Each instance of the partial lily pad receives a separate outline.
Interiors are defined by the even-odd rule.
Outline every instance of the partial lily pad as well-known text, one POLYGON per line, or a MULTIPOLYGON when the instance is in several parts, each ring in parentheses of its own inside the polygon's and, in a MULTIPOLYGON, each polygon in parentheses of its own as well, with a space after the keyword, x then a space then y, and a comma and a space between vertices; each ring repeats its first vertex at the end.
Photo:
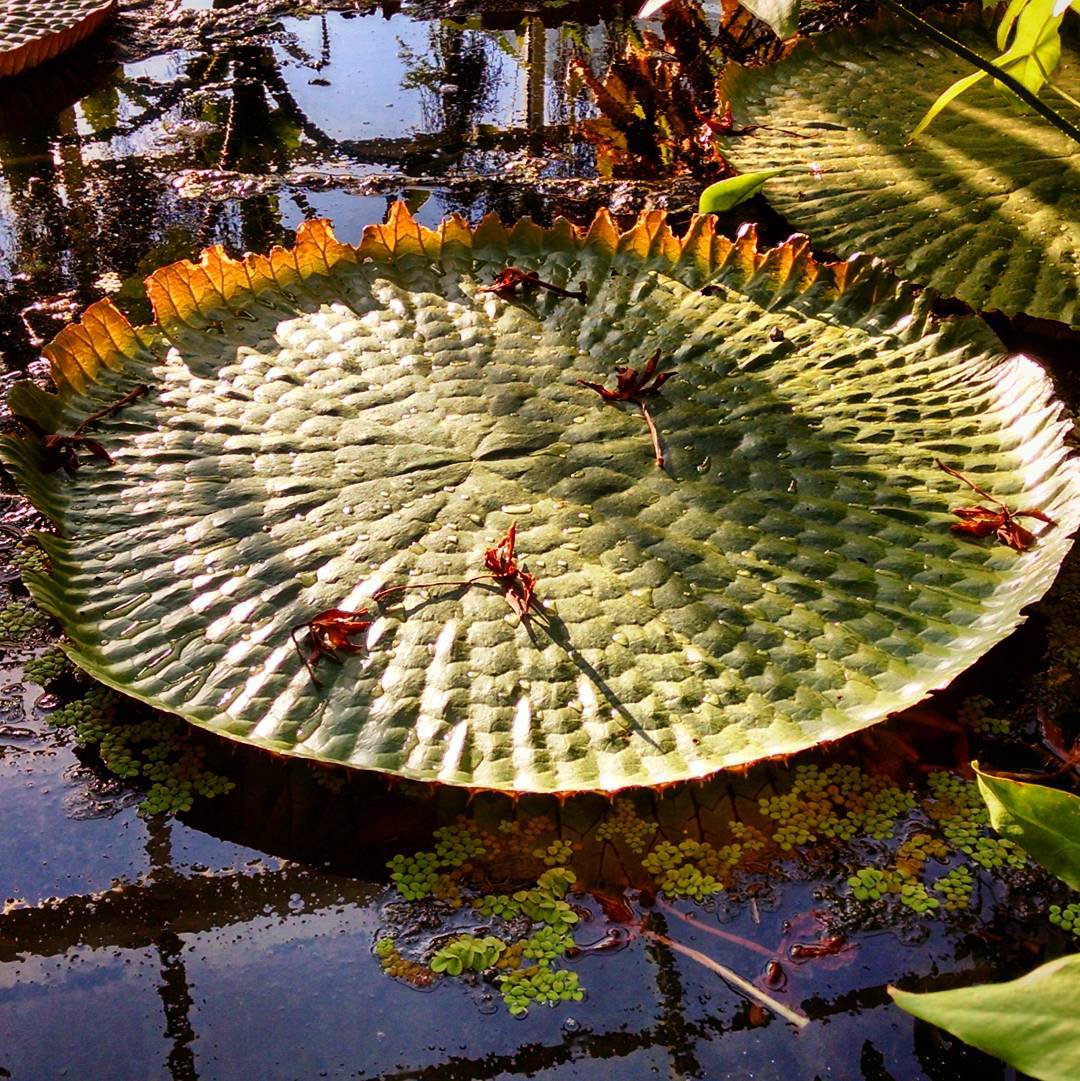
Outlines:
POLYGON ((0 77, 12 76, 39 65, 72 48, 95 32, 115 12, 116 0, 4 0, 0 14, 0 77))
MULTIPOLYGON (((970 90, 935 124, 909 143, 912 130, 940 92, 969 70, 959 59, 915 33, 890 24, 878 30, 844 31, 800 44, 786 61, 763 70, 729 68, 721 94, 732 99, 738 125, 760 125, 752 134, 726 140, 723 153, 742 170, 797 167, 769 184, 769 201, 820 248, 843 256, 865 250, 890 261, 900 276, 925 284, 983 310, 996 309, 1080 325, 1080 146, 1036 115, 1024 113, 987 79, 970 90)), ((1054 81, 1074 98, 1080 97, 1080 50, 1067 39, 1054 81)), ((997 55, 990 32, 969 26, 956 31, 959 40, 988 56, 997 55)), ((1077 125, 1080 110, 1054 95, 1052 104, 1077 125)))
POLYGON ((48 348, 60 395, 19 385, 10 406, 45 430, 67 432, 141 383, 150 391, 87 429, 113 457, 45 475, 40 438, 4 438, 0 451, 20 486, 60 530, 42 538, 52 572, 26 574, 33 595, 66 629, 71 658, 103 682, 214 731, 268 748, 419 779, 515 791, 574 791, 676 781, 837 738, 876 722, 945 684, 1011 630, 1050 584, 1080 517, 1077 470, 1061 441, 1066 425, 1042 369, 1024 357, 1006 358, 978 320, 931 321, 927 306, 866 258, 823 266, 801 238, 764 253, 750 230, 734 242, 715 235, 712 217, 695 220, 680 241, 657 212, 621 236, 604 214, 587 231, 451 219, 434 232, 419 227, 399 204, 387 225, 368 228, 359 249, 337 242, 325 222, 306 223, 294 248, 233 261, 217 248, 147 280, 158 324, 136 330, 105 300, 48 348), (950 510, 971 494, 934 465, 938 456, 1011 505, 1040 506, 1057 520, 1026 553, 954 535, 950 510), (536 576, 536 609, 522 622, 493 583, 396 595, 380 607, 372 595, 387 585, 482 575, 485 551, 517 522, 517 560, 536 576), (359 653, 319 661, 313 683, 289 633, 330 608, 370 612, 359 653), (660 469, 637 403, 608 403, 577 380, 614 384, 615 365, 640 367, 656 348, 672 377, 648 401, 666 461, 660 469), (586 303, 537 290, 507 300, 478 290, 509 264, 587 296, 586 303))

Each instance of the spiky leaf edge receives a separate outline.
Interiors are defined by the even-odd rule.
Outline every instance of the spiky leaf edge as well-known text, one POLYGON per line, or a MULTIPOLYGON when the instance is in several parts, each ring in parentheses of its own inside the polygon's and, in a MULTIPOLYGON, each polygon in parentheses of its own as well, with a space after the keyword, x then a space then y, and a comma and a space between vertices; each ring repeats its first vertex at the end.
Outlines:
MULTIPOLYGON (((691 289, 712 285, 731 288, 770 308, 790 303, 798 308, 811 295, 818 319, 837 309, 852 310, 907 341, 929 333, 955 335, 1000 353, 1000 344, 982 322, 966 316, 937 323, 930 312, 935 293, 898 280, 881 260, 861 253, 836 263, 815 258, 808 237, 798 233, 776 247, 761 249, 754 225, 743 226, 734 240, 717 233, 712 215, 694 216, 682 238, 673 234, 664 211, 643 211, 634 226, 621 233, 607 210, 600 210, 587 230, 560 218, 547 230, 524 218, 508 229, 496 215, 487 215, 474 227, 457 214, 432 231, 414 220, 403 202, 393 206, 384 224, 366 226, 359 246, 338 241, 327 219, 307 220, 298 228, 295 246, 234 259, 219 244, 204 250, 198 262, 182 260, 153 272, 144 282, 156 321, 135 328, 107 297, 90 305, 79 321, 63 329, 43 351, 59 391, 50 393, 27 381, 14 384, 7 398, 11 411, 31 416, 46 430, 68 429, 137 382, 130 369, 157 360, 173 339, 212 328, 220 317, 241 314, 248 305, 292 299, 291 288, 312 294, 342 266, 359 262, 392 264, 406 282, 410 266, 436 266, 448 275, 471 268, 475 259, 502 263, 510 246, 538 254, 599 249, 613 262, 623 254, 639 258, 647 269, 670 275, 691 289)), ((56 579, 75 543, 66 536, 59 501, 63 476, 42 473, 39 445, 31 436, 2 435, 0 456, 25 496, 59 531, 33 535, 49 558, 49 571, 26 571, 23 578, 35 602, 63 626, 63 589, 56 579)), ((1026 356, 1011 357, 1012 379, 1036 386, 1028 413, 1041 418, 1025 457, 1044 464, 1046 475, 1066 467, 1080 486, 1080 470, 1060 438, 1069 426, 1042 370, 1026 356)), ((1019 609, 1038 601, 1049 588, 1072 541, 1060 528, 1043 535, 1039 544, 1051 552, 1023 581, 1023 597, 1013 622, 1000 624, 991 645, 1003 639, 1025 620, 1019 609)), ((176 709, 152 695, 136 695, 94 655, 65 640, 60 643, 70 660, 95 680, 173 715, 176 709)), ((225 737, 281 755, 274 742, 213 729, 225 737)), ((971 663, 964 658, 941 675, 941 689, 971 663)), ((179 713, 187 721, 203 727, 203 718, 179 713)), ((308 752, 301 757, 341 764, 308 752)))

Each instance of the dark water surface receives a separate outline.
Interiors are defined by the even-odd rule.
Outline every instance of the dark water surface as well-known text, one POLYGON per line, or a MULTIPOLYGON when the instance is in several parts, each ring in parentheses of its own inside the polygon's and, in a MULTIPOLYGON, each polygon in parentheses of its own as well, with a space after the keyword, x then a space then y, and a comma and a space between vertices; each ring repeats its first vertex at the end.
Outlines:
MULTIPOLYGON (((839 901, 847 875, 891 852, 886 842, 791 852, 708 903, 674 902, 698 927, 651 903, 649 879, 626 846, 596 837, 609 805, 599 799, 510 801, 386 786, 211 744, 208 751, 236 789, 181 816, 140 817, 137 788, 114 779, 47 725, 40 690, 20 681, 27 650, 8 650, 0 673, 0 966, 0 1079, 110 1081, 253 1079, 707 1078, 711 1081, 946 1081, 1014 1077, 1014 1073, 889 1006, 885 986, 1011 977, 1069 946, 1043 919, 1047 885, 1036 876, 981 877, 969 916, 860 922, 839 901), (586 998, 511 1019, 485 980, 447 980, 423 990, 385 975, 372 948, 389 923, 413 921, 403 939, 484 922, 434 905, 403 911, 384 868, 389 856, 431 846, 431 831, 461 815, 487 830, 548 816, 552 837, 574 843, 580 945, 615 936, 622 949, 584 953, 564 966, 578 971, 586 998), (763 989, 768 957, 782 958, 787 984, 774 995, 811 1020, 801 1029, 772 1013, 707 966, 638 931, 647 926, 712 958, 763 989), (820 941, 833 923, 849 945, 839 956, 797 964, 790 949, 796 941, 820 941), (625 894, 630 921, 602 901, 625 894)), ((140 280, 155 267, 219 242, 235 253, 285 241, 304 217, 330 216, 340 238, 353 241, 400 196, 428 226, 448 214, 588 218, 600 204, 632 211, 641 200, 685 208, 677 183, 598 178, 593 149, 576 126, 596 109, 567 73, 574 53, 600 71, 627 39, 621 12, 572 7, 529 14, 495 10, 450 24, 414 8, 233 19, 245 6, 188 0, 163 7, 157 39, 145 5, 124 15, 113 43, 90 44, 72 58, 0 89, 0 346, 12 373, 32 364, 45 340, 87 303, 108 292, 135 320, 149 318, 140 280)), ((724 838, 730 819, 752 820, 759 797, 786 789, 800 760, 635 800, 636 812, 658 838, 724 838)), ((971 750, 953 729, 930 724, 918 741, 903 724, 889 723, 841 750, 847 759, 919 787, 929 766, 955 767, 971 750)), ((1043 669, 1039 627, 1015 637, 969 683, 994 682, 1029 730, 1034 713, 1018 689, 1043 669)), ((947 723, 964 695, 958 691, 930 712, 947 723)), ((892 846, 919 826, 914 818, 901 823, 892 846)), ((10 522, 28 522, 26 510, 11 500, 10 522)))

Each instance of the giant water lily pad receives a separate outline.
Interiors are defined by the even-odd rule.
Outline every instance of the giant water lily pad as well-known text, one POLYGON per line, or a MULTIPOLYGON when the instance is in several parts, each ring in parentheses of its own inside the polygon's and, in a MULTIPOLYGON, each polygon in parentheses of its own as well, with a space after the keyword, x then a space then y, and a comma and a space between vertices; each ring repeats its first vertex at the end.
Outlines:
POLYGON ((84 40, 98 29, 115 12, 116 0, 1 0, 0 5, 0 76, 12 76, 39 65, 59 55, 84 40))
POLYGON ((680 242, 656 212, 621 237, 603 214, 588 232, 448 220, 436 233, 417 226, 400 206, 356 248, 337 242, 324 222, 304 225, 295 248, 234 262, 218 250, 159 271, 147 282, 158 325, 135 330, 104 300, 49 347, 60 396, 20 385, 10 405, 46 431, 68 431, 142 382, 150 391, 91 428, 115 461, 89 460, 72 477, 43 471, 39 438, 5 438, 0 451, 21 487, 61 532, 43 539, 52 573, 26 575, 34 596, 66 629, 72 659, 103 682, 219 733, 277 750, 427 780, 511 790, 572 791, 674 781, 836 738, 874 723, 947 682, 1019 623, 1022 609, 1048 588, 1079 518, 1077 471, 1062 446, 1065 425, 1042 370, 1027 358, 1005 358, 976 319, 940 322, 869 259, 821 266, 801 239, 763 254, 750 231, 734 243, 713 234, 712 219, 696 220, 680 242), (1040 506, 1059 521, 1026 553, 952 534, 950 508, 974 500, 933 458, 965 470, 1003 501, 1040 506), (483 572, 484 551, 517 522, 517 556, 537 578, 537 607, 521 622, 494 584, 403 594, 380 607, 372 594, 393 583, 465 579, 483 572), (667 463, 657 468, 644 419, 634 404, 608 404, 576 380, 607 381, 616 364, 639 365, 657 347, 673 377, 650 402, 667 463), (317 687, 290 640, 290 630, 329 608, 370 609, 361 652, 317 661, 317 687), (477 290, 509 262, 588 293, 587 304, 541 292, 507 300, 477 290))
MULTIPOLYGON (((794 167, 769 183, 768 198, 796 227, 810 233, 816 246, 843 255, 866 250, 891 261, 898 273, 977 307, 1080 324, 1080 146, 1033 113, 1024 113, 987 79, 963 95, 925 132, 909 143, 910 133, 940 92, 969 70, 961 60, 913 32, 889 24, 884 29, 839 32, 799 45, 788 60, 763 70, 729 68, 721 94, 732 99, 739 125, 761 125, 751 134, 726 140, 723 152, 742 170, 794 167)), ((1067 40, 1054 81, 1075 98, 1080 97, 1080 50, 1067 40)), ((956 32, 961 41, 990 57, 996 53, 990 33, 970 26, 956 32)), ((1053 94, 1052 106, 1080 125, 1080 111, 1053 94)))

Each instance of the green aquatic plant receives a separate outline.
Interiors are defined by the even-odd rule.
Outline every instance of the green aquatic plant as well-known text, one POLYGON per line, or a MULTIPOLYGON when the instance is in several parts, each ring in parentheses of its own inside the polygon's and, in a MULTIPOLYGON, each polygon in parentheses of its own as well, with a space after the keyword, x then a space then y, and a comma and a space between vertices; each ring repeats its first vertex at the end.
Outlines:
MULTIPOLYGON (((1053 576, 1080 516, 1076 467, 1057 453, 1064 426, 1041 368, 1023 358, 1002 359, 998 343, 976 320, 931 320, 930 299, 905 290, 869 259, 821 264, 800 240, 763 252, 750 232, 728 241, 707 216, 678 238, 657 213, 621 235, 602 214, 588 230, 452 220, 426 231, 399 208, 356 247, 336 242, 326 223, 306 222, 294 248, 235 262, 216 249, 148 279, 158 323, 138 331, 104 301, 48 348, 58 395, 22 383, 11 391, 12 408, 48 434, 0 437, 0 454, 25 493, 61 528, 39 538, 52 570, 26 573, 28 589, 61 624, 74 663, 108 685, 222 735, 285 753, 418 779, 514 791, 610 790, 683 779, 837 738, 896 712, 947 681, 1011 631, 1053 576), (1012 552, 950 533, 952 496, 933 461, 947 444, 951 461, 999 498, 1046 510, 1031 551, 1012 552), (640 416, 590 400, 581 386, 660 348, 676 375, 649 404, 665 452, 662 470, 642 444, 640 416), (516 523, 517 564, 536 579, 526 621, 513 612, 497 582, 424 591, 423 582, 467 581, 485 568, 485 552, 516 523), (311 678, 290 634, 331 611, 361 612, 364 628, 311 678), (72 431, 121 402, 94 430, 112 460, 92 459, 72 476, 42 470, 47 436, 72 431), (484 291, 510 265, 527 275, 508 298, 484 291), (586 301, 536 289, 531 272, 586 301)), ((868 832, 880 835, 896 812, 882 791, 858 811, 868 832)))
POLYGON ((474 899, 473 908, 479 915, 490 918, 498 917, 506 921, 514 920, 521 912, 521 905, 512 897, 506 894, 486 894, 474 899))
POLYGON ((1072 933, 1080 938, 1080 902, 1070 902, 1064 906, 1053 904, 1049 906, 1048 915, 1050 923, 1072 933))
POLYGON ((468 824, 460 823, 453 826, 441 827, 435 831, 434 838, 436 842, 435 853, 439 859, 440 866, 451 868, 459 867, 467 861, 487 855, 483 840, 475 829, 468 824))
POLYGON ((611 811, 597 829, 596 835, 599 840, 612 840, 621 839, 632 852, 640 854, 646 851, 656 831, 656 824, 639 817, 632 802, 626 799, 621 799, 616 801, 611 811))
POLYGON ((785 851, 821 840, 848 841, 859 835, 883 840, 892 835, 896 824, 915 804, 915 796, 880 777, 868 775, 853 765, 835 764, 823 769, 815 765, 796 767, 794 784, 787 792, 758 800, 760 813, 778 824, 772 839, 785 851))
POLYGON ((895 892, 896 875, 877 868, 862 868, 847 880, 853 896, 860 901, 874 902, 881 899, 891 892, 895 892))
POLYGON ((421 852, 411 856, 400 854, 394 856, 387 864, 394 886, 404 899, 414 901, 431 896, 438 883, 442 861, 435 852, 421 852))
MULTIPOLYGON (((731 100, 740 124, 755 127, 750 134, 723 143, 723 152, 741 171, 785 167, 791 170, 769 181, 769 202, 795 226, 811 235, 815 244, 844 256, 866 250, 887 259, 902 275, 979 309, 1018 313, 1080 325, 1080 282, 1075 271, 1080 252, 1080 146, 1064 133, 1042 123, 1022 125, 1022 137, 1015 137, 1021 122, 988 78, 972 86, 957 105, 957 122, 936 124, 907 146, 911 130, 944 86, 966 70, 964 62, 929 43, 916 31, 887 26, 832 33, 798 45, 786 60, 764 69, 727 68, 718 93, 731 100)), ((1073 99, 1080 98, 1080 53, 1074 40, 1065 39, 1054 83, 1073 99)), ((985 46, 985 30, 965 20, 955 31, 954 38, 975 51, 985 46)), ((1062 102, 1062 115, 1080 122, 1080 104, 1062 102)))
POLYGON ((538 965, 511 972, 500 977, 499 984, 503 1000, 512 1016, 521 1016, 533 1005, 555 1005, 562 1001, 581 1001, 585 996, 576 971, 554 970, 544 965, 538 965))
POLYGON ((431 971, 436 973, 457 976, 466 971, 481 972, 493 966, 498 960, 505 948, 505 943, 497 937, 491 936, 480 938, 470 935, 463 935, 446 944, 436 951, 430 962, 431 971))
POLYGON ((36 545, 18 545, 7 553, 7 557, 11 564, 19 571, 44 572, 48 569, 48 561, 44 552, 36 545))
POLYGON ((176 718, 158 714, 135 716, 122 712, 123 700, 110 689, 95 685, 80 698, 65 704, 48 716, 49 725, 61 729, 71 729, 78 746, 96 751, 108 772, 125 779, 145 779, 149 784, 139 805, 139 814, 181 813, 191 809, 197 797, 210 798, 225 794, 235 788, 234 781, 205 767, 205 749, 191 744, 189 728, 176 718))
POLYGON ((570 860, 573 854, 573 847, 571 842, 563 840, 555 840, 545 848, 535 849, 532 854, 547 866, 552 867, 562 866, 570 860))
POLYGON ((939 878, 934 882, 933 889, 945 898, 944 907, 947 911, 962 911, 970 908, 975 884, 975 878, 970 868, 965 865, 960 865, 939 878))
MULTIPOLYGON (((1003 983, 924 993, 907 992, 890 987, 889 992, 901 1008, 950 1032, 1041 1081, 1071 1081, 1080 1075, 1080 1016, 1075 1008, 1080 992, 1080 953, 1048 962, 1019 979, 1003 983)), ((1030 855, 1072 886, 1080 882, 1080 797, 1049 787, 1018 782, 977 771, 978 783, 995 828, 1026 848, 1030 855)), ((1050 920, 1066 927, 1065 908, 1050 906, 1050 920)), ((1069 929, 1074 929, 1080 905, 1070 905, 1069 929)))
POLYGON ((48 618, 33 604, 17 600, 9 603, 0 610, 0 639, 10 643, 21 643, 48 626, 48 618))
POLYGON ((30 659, 24 664, 23 671, 25 679, 42 687, 46 687, 66 671, 70 669, 70 664, 66 655, 61 649, 54 647, 39 655, 30 659))
POLYGON ((523 942, 523 957, 539 962, 549 962, 564 954, 568 948, 575 944, 573 938, 565 927, 545 926, 539 928, 536 932, 523 942))

